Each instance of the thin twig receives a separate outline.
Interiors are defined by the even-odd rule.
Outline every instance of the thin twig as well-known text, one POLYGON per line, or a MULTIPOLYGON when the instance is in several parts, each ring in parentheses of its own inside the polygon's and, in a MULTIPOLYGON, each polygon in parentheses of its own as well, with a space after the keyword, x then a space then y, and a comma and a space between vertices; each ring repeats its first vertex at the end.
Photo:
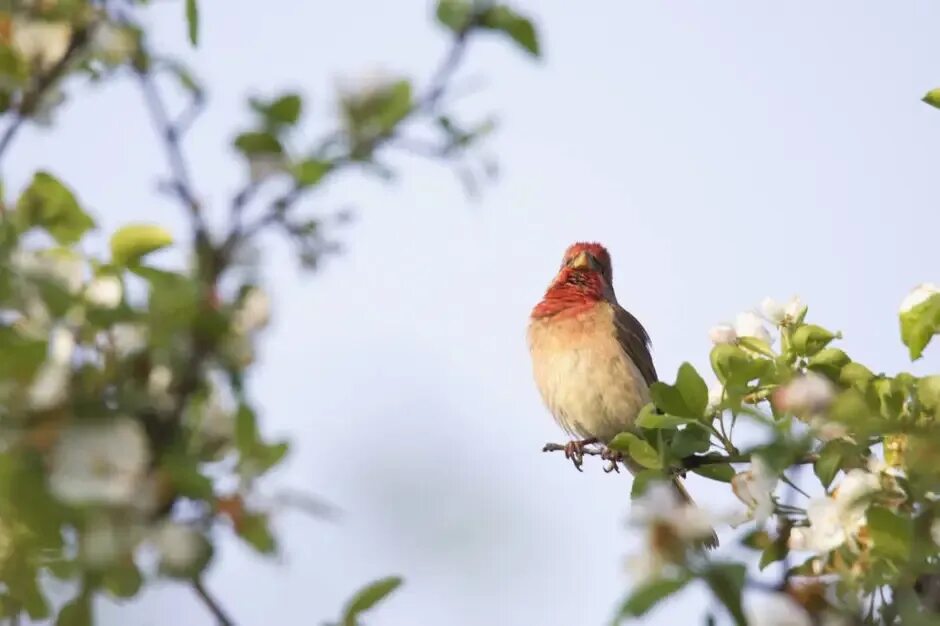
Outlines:
MULTIPOLYGON (((200 205, 195 195, 189 170, 182 149, 180 141, 182 129, 171 120, 162 97, 150 73, 139 68, 136 73, 156 131, 163 141, 172 178, 171 185, 186 207, 194 226, 197 242, 204 243, 208 241, 208 231, 200 205)), ((191 109, 197 112, 201 106, 201 99, 194 99, 191 109)), ((190 112, 185 119, 187 126, 195 115, 195 112, 190 112)))
MULTIPOLYGON (((688 470, 707 465, 741 463, 747 463, 751 461, 751 453, 740 453, 733 455, 706 454, 702 455, 691 455, 681 459, 681 465, 678 469, 688 470)), ((808 454, 796 460, 794 464, 800 465, 813 463, 818 459, 818 455, 808 454)), ((553 443, 548 443, 543 447, 542 452, 566 451, 565 445, 553 443)), ((582 451, 582 455, 593 456, 601 456, 605 454, 605 449, 586 447, 582 451)))
POLYGON ((195 578, 192 582, 192 587, 200 599, 212 614, 215 618, 218 626, 235 626, 235 622, 228 615, 222 607, 209 593, 202 582, 201 578, 195 578))

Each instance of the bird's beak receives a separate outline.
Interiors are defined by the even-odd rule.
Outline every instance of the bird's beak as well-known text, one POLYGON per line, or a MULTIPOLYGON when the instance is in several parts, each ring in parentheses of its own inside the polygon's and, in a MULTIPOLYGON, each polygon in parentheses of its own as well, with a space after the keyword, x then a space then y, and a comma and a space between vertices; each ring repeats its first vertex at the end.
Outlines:
POLYGON ((569 267, 576 269, 587 269, 591 267, 591 262, 589 254, 585 251, 581 251, 578 255, 569 261, 569 267))

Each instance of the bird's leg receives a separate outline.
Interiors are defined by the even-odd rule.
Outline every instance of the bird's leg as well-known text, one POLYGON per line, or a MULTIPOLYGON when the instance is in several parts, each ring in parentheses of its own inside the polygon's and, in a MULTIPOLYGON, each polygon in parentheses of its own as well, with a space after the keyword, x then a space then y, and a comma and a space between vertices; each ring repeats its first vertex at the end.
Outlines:
POLYGON ((606 446, 601 454, 601 458, 609 462, 603 469, 605 473, 609 473, 613 471, 619 473, 619 463, 623 462, 624 458, 622 452, 614 451, 607 447, 606 446))
POLYGON ((587 439, 569 441, 565 446, 565 450, 564 450, 566 459, 571 460, 578 471, 583 471, 581 468, 583 461, 583 447, 597 442, 597 437, 585 438, 587 439))

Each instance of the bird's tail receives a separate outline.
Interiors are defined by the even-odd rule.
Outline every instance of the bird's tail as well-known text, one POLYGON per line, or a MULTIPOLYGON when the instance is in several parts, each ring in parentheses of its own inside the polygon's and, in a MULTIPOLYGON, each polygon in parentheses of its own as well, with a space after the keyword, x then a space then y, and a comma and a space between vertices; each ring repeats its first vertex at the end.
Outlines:
MULTIPOLYGON (((678 477, 672 479, 672 484, 679 497, 682 502, 692 506, 696 506, 694 501, 685 488, 678 477)), ((704 539, 702 543, 706 549, 713 549, 718 547, 719 543, 718 537, 715 531, 713 529, 710 536, 704 539)))

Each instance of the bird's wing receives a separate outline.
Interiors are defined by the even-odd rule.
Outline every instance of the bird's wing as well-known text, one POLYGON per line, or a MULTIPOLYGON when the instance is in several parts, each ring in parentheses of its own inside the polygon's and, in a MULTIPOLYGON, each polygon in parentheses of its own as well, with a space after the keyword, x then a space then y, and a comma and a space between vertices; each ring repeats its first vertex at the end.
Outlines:
POLYGON ((650 340, 647 333, 639 321, 626 310, 617 304, 613 304, 617 339, 623 349, 637 367, 648 385, 658 380, 650 351, 650 340))

